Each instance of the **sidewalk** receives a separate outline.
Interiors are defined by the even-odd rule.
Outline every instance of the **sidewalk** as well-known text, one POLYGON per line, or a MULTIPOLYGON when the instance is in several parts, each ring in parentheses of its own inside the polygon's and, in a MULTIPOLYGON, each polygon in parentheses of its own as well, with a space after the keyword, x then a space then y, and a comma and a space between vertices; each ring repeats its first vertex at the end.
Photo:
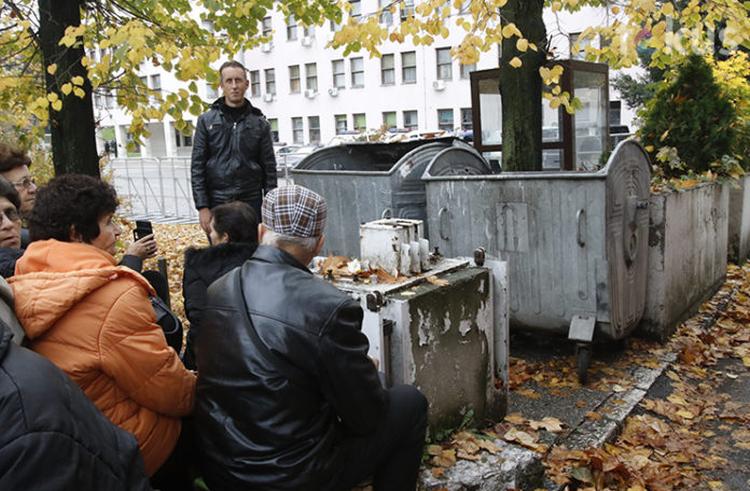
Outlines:
POLYGON ((558 338, 545 340, 538 336, 514 335, 511 341, 511 388, 508 417, 485 431, 459 433, 451 442, 428 448, 431 458, 422 474, 421 490, 563 489, 567 486, 634 490, 705 489, 750 490, 750 371, 750 268, 731 267, 724 287, 664 345, 638 339, 628 339, 624 346, 596 346, 587 387, 577 383, 572 345, 558 338))

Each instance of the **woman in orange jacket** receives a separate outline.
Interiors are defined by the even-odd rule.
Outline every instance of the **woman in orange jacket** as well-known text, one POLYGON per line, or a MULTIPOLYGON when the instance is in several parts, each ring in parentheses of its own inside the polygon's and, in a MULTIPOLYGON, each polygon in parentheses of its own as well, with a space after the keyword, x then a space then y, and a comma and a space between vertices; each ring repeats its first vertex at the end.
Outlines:
POLYGON ((125 267, 117 266, 113 254, 121 228, 111 220, 118 204, 115 191, 110 185, 89 176, 65 175, 56 178, 39 191, 29 223, 32 242, 16 265, 15 275, 10 281, 14 291, 16 312, 30 340, 29 347, 46 357, 68 374, 94 403, 112 422, 136 435, 148 475, 153 475, 165 462, 174 450, 181 431, 181 417, 191 413, 194 399, 196 376, 182 366, 176 352, 167 346, 163 332, 155 322, 155 316, 149 298, 155 291, 141 275, 125 267))

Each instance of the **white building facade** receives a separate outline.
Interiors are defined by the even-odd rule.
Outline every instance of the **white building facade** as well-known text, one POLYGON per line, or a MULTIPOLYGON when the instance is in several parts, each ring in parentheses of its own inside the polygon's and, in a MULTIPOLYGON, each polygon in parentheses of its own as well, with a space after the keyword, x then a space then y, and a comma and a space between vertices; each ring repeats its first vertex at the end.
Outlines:
MULTIPOLYGON (((263 21, 263 30, 273 34, 273 42, 240 54, 235 58, 247 67, 250 84, 246 97, 264 113, 271 123, 276 141, 291 144, 326 144, 338 134, 387 127, 428 132, 442 129, 450 131, 472 129, 471 101, 469 71, 498 67, 499 47, 482 54, 477 65, 462 65, 450 56, 450 49, 461 41, 464 31, 454 25, 454 19, 447 20, 451 33, 447 39, 437 38, 431 46, 386 42, 380 48, 383 57, 373 59, 364 51, 343 56, 343 50, 327 48, 336 27, 328 23, 322 26, 305 28, 275 12, 263 21)), ((545 21, 556 57, 561 59, 576 56, 571 49, 575 36, 589 26, 609 22, 606 9, 585 8, 575 14, 557 14, 545 11, 545 21)), ((134 155, 154 157, 189 156, 193 139, 176 131, 170 117, 147 125, 151 135, 134 155)), ((116 105, 114 97, 96 96, 95 105, 100 125, 100 150, 104 150, 104 142, 115 139, 119 156, 125 156, 130 118, 116 105)), ((147 67, 141 75, 149 87, 167 94, 185 86, 169 73, 155 67, 147 67)), ((631 124, 633 111, 619 103, 619 96, 610 89, 611 111, 610 124, 631 124)), ((378 11, 379 0, 351 1, 353 16, 378 11)), ((200 84, 205 101, 211 101, 221 94, 204 82, 200 84)), ((381 16, 381 23, 400 23, 400 13, 381 16)))

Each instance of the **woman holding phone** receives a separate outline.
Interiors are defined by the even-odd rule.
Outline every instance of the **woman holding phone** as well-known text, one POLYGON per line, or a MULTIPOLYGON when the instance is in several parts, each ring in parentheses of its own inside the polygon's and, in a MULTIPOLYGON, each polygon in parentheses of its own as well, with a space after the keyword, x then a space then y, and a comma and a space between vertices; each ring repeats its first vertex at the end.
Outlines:
POLYGON ((168 347, 161 329, 155 323, 155 315, 148 296, 155 294, 147 280, 131 269, 117 266, 113 254, 122 229, 112 219, 118 203, 115 191, 109 184, 89 176, 69 174, 57 177, 39 191, 29 222, 32 242, 16 265, 16 275, 8 281, 14 290, 16 311, 30 341, 30 348, 49 359, 69 375, 102 412, 115 424, 135 435, 153 485, 161 489, 184 489, 189 483, 174 453, 181 430, 181 418, 192 412, 196 377, 182 365, 176 352, 168 347))

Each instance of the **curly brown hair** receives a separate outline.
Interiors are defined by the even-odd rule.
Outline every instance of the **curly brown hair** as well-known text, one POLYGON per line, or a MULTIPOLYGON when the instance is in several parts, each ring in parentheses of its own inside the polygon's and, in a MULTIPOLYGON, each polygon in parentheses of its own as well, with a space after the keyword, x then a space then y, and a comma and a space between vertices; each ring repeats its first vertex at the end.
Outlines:
POLYGON ((106 214, 115 212, 118 205, 118 199, 114 188, 102 180, 86 175, 66 174, 55 178, 38 191, 35 204, 28 221, 31 241, 53 239, 64 242, 71 242, 70 234, 72 230, 79 234, 86 243, 92 242, 100 233, 98 220, 106 214))
POLYGON ((31 165, 31 160, 25 151, 19 148, 0 142, 0 172, 6 172, 10 170, 24 165, 29 166, 31 165))

